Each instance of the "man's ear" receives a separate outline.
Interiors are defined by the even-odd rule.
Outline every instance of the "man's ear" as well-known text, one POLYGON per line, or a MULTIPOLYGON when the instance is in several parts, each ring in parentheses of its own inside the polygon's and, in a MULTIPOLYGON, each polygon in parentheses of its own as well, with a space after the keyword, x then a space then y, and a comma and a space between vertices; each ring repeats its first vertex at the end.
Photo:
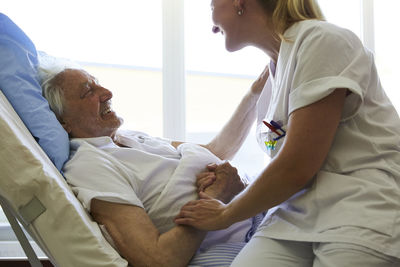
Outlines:
POLYGON ((71 133, 71 129, 68 123, 63 120, 64 119, 59 119, 60 123, 67 133, 69 134, 71 133))

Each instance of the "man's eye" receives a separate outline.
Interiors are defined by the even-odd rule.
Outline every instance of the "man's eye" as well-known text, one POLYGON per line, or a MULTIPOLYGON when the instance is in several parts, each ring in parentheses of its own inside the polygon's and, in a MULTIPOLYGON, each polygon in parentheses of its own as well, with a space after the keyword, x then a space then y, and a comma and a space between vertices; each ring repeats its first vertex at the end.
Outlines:
POLYGON ((93 90, 92 89, 88 89, 84 94, 83 96, 84 98, 92 95, 93 94, 93 90))

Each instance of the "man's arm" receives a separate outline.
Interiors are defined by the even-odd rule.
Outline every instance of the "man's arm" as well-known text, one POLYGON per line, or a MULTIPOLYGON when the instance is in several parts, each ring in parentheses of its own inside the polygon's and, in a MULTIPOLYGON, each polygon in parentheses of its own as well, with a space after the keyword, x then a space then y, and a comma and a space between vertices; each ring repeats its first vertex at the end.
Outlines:
MULTIPOLYGON (((189 226, 176 226, 167 232, 160 234, 145 211, 141 208, 136 206, 109 202, 96 199, 91 200, 91 213, 95 221, 105 226, 112 238, 122 256, 127 259, 130 264, 134 266, 186 266, 204 239, 206 232, 195 229, 189 226)), ((235 168, 223 168, 230 166, 228 162, 215 169, 219 179, 205 189, 206 194, 227 203, 245 187, 235 168)))
MULTIPOLYGON (((206 145, 201 145, 208 149, 221 159, 231 159, 237 152, 245 140, 256 117, 256 105, 263 88, 269 76, 269 68, 267 66, 257 80, 253 83, 249 92, 245 95, 231 118, 218 134, 214 137, 212 141, 206 145)), ((183 142, 175 141, 171 144, 176 147, 183 142)))
POLYGON ((103 201, 94 198, 91 203, 91 213, 94 219, 100 224, 104 225, 111 236, 117 248, 123 257, 133 266, 186 266, 200 245, 205 236, 206 232, 198 230, 188 226, 177 226, 167 232, 160 234, 145 211, 140 207, 103 201))
POLYGON ((252 85, 250 90, 244 97, 234 113, 228 122, 209 144, 205 145, 209 150, 222 159, 232 159, 239 149, 245 140, 256 117, 256 105, 263 88, 269 76, 269 69, 267 65, 264 70, 258 78, 252 85))

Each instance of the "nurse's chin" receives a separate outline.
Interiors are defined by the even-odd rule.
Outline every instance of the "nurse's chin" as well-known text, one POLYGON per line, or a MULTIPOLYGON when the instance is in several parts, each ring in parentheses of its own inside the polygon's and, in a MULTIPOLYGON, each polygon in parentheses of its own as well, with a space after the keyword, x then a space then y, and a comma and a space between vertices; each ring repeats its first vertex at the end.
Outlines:
POLYGON ((225 47, 228 52, 235 52, 242 49, 243 48, 249 45, 239 44, 230 44, 232 43, 225 42, 225 47))

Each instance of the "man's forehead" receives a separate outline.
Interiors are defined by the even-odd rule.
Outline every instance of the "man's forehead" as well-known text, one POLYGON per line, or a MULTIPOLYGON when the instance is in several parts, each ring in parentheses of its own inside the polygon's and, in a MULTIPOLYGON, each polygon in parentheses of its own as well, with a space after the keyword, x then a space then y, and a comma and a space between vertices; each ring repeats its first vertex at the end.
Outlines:
POLYGON ((69 87, 76 87, 83 84, 95 79, 94 77, 84 70, 78 69, 67 69, 57 75, 59 76, 57 77, 58 81, 57 83, 65 90, 66 89, 72 89, 69 87))
POLYGON ((70 80, 85 79, 94 78, 89 73, 82 69, 65 69, 61 74, 65 80, 70 80))

